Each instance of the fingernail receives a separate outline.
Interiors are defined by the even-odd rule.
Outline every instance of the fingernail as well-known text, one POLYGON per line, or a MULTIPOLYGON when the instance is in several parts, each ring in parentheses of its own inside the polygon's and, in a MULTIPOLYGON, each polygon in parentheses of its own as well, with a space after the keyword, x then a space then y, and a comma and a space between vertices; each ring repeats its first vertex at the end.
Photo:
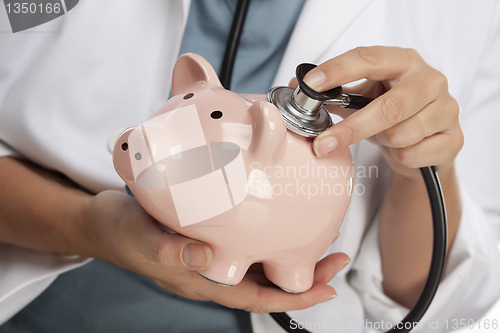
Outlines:
POLYGON ((319 157, 319 156, 323 156, 327 155, 332 152, 337 148, 338 144, 338 143, 337 139, 331 136, 326 136, 324 137, 319 139, 314 142, 314 146, 313 146, 315 154, 319 157))
POLYGON ((204 245, 195 243, 192 243, 187 245, 183 248, 181 257, 184 264, 193 268, 204 268, 208 267, 210 263, 211 255, 210 248, 204 245))
POLYGON ((340 235, 340 232, 336 232, 338 233, 332 238, 331 243, 332 244, 337 240, 340 235))
POLYGON ((303 80, 309 87, 316 91, 320 91, 323 85, 326 81, 326 74, 323 72, 319 70, 312 70, 306 74, 303 80))
POLYGON ((331 295, 327 298, 326 298, 322 301, 320 302, 326 302, 331 300, 337 297, 337 294, 335 293, 331 295))
POLYGON ((343 269, 349 264, 351 260, 349 259, 347 259, 344 263, 337 271, 337 273, 341 271, 343 269))

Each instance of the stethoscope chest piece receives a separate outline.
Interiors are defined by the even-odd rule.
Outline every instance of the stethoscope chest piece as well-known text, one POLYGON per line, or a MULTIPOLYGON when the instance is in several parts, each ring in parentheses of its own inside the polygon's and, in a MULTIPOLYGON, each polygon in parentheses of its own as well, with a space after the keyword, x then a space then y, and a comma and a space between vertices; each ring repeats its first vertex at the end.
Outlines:
POLYGON ((327 129, 332 126, 332 121, 327 111, 323 106, 314 114, 308 114, 297 108, 294 104, 293 97, 294 89, 287 87, 282 86, 273 88, 268 92, 267 97, 268 101, 274 104, 279 110, 285 122, 286 127, 291 131, 299 135, 306 137, 315 137, 327 129))
POLYGON ((298 84, 295 89, 288 87, 281 86, 272 88, 267 95, 267 100, 272 103, 279 109, 287 127, 290 131, 305 137, 315 137, 333 125, 330 115, 323 104, 330 101, 337 101, 342 95, 342 87, 338 87, 321 93, 315 91, 306 84, 303 79, 305 75, 309 70, 313 69, 316 65, 304 63, 297 66, 296 73, 298 84))

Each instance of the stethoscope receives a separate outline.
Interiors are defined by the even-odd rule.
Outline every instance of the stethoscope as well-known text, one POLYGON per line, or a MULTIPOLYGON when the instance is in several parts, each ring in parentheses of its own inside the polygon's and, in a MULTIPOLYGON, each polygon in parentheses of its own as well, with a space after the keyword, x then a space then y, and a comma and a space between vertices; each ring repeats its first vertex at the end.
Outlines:
MULTIPOLYGON (((370 103, 372 99, 359 95, 342 93, 342 87, 337 87, 325 92, 317 92, 310 88, 303 80, 307 72, 317 66, 312 64, 301 64, 297 66, 296 73, 298 84, 295 89, 288 87, 274 87, 267 93, 267 99, 277 107, 281 113, 287 128, 296 134, 312 138, 316 136, 333 125, 325 105, 330 104, 351 109, 361 109, 370 103)), ((425 183, 431 207, 433 226, 433 246, 431 264, 425 285, 417 301, 403 320, 387 332, 409 332, 418 323, 429 307, 437 290, 444 268, 447 244, 447 228, 445 206, 440 184, 437 174, 434 167, 421 167, 420 171, 425 183)), ((227 43, 220 74, 221 83, 226 89, 230 88, 231 77, 237 50, 249 6, 251 0, 239 0, 237 6, 227 43)), ((271 317, 287 332, 302 333, 307 333, 310 331, 300 327, 292 329, 290 325, 291 319, 286 312, 280 313, 270 313, 271 317)))

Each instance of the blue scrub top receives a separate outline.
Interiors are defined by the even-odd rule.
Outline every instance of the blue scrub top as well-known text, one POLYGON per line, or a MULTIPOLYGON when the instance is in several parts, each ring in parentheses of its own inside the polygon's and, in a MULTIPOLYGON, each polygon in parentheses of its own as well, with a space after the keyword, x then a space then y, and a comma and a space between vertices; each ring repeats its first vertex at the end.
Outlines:
MULTIPOLYGON (((43 333, 70 332, 74 333, 105 332, 190 332, 213 332, 222 333, 251 332, 249 313, 239 310, 229 309, 209 301, 194 301, 174 294, 158 286, 147 278, 120 268, 101 260, 94 260, 87 265, 60 275, 47 290, 0 328, 0 333, 43 333)), ((270 88, 297 18, 305 0, 253 0, 250 5, 235 63, 231 90, 238 92, 255 93, 266 93, 270 88)), ((196 1, 191 2, 191 6, 181 52, 195 52, 206 58, 213 66, 219 73, 237 1, 227 0, 196 1)))
MULTIPOLYGON (((270 89, 294 27, 305 0, 252 0, 249 8, 235 62, 231 85, 231 91, 243 93, 266 93, 270 89)), ((193 52, 201 55, 211 63, 217 73, 220 73, 221 65, 237 2, 233 0, 221 0, 199 1, 194 0, 192 3, 180 53, 193 52)))

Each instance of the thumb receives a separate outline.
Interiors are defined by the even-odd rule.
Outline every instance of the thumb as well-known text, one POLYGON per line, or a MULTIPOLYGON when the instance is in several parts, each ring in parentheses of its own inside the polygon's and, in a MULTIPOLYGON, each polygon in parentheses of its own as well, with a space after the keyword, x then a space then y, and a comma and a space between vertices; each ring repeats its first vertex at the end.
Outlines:
POLYGON ((193 269, 191 270, 205 269, 211 264, 212 256, 212 252, 209 246, 205 244, 178 234, 163 234, 157 241, 155 245, 155 261, 160 265, 172 268, 193 269))

